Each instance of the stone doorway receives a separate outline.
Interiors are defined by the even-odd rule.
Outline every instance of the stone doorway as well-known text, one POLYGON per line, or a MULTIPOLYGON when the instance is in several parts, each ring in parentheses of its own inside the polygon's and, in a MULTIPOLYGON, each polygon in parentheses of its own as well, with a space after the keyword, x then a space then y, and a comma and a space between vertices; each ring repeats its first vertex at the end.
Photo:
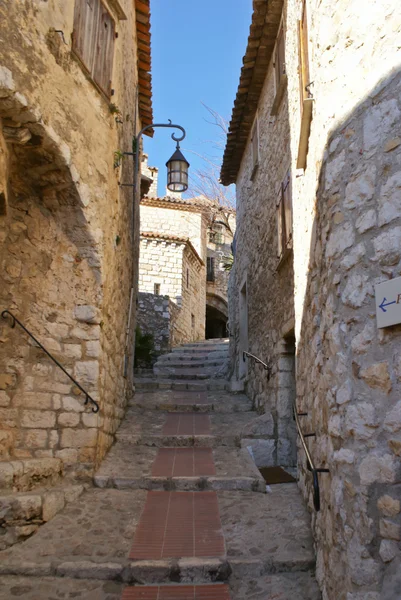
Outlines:
POLYGON ((215 307, 207 305, 206 308, 206 339, 223 338, 227 337, 227 316, 225 315, 215 307))
POLYGON ((296 350, 295 333, 292 328, 283 338, 278 363, 278 371, 277 375, 278 379, 277 404, 277 428, 278 432, 277 449, 277 465, 286 466, 292 467, 296 465, 296 432, 295 423, 293 417, 293 408, 296 398, 296 350))

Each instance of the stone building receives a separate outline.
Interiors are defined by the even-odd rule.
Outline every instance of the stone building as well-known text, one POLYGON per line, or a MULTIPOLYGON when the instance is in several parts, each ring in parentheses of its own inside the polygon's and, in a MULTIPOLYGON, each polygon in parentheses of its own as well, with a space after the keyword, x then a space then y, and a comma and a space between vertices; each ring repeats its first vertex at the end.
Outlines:
POLYGON ((401 14, 395 0, 380 2, 313 2, 309 0, 254 0, 252 23, 226 145, 221 175, 224 184, 237 184, 237 227, 235 260, 230 281, 230 315, 232 378, 241 381, 263 415, 266 435, 271 435, 262 448, 264 464, 291 466, 298 462, 299 486, 311 510, 317 554, 317 576, 325 600, 390 600, 400 597, 400 555, 401 523, 400 501, 401 409, 400 326, 377 327, 374 285, 401 276, 401 141, 400 64, 401 14), (312 480, 292 415, 295 401, 302 432, 315 435, 305 439, 315 466, 330 471, 319 475, 321 511, 314 510, 312 480), (268 363, 269 371, 252 359, 242 357, 245 349, 268 363))
POLYGON ((227 338, 228 308, 228 287, 230 260, 232 253, 232 245, 235 232, 236 221, 235 210, 224 207, 217 207, 218 209, 213 212, 210 220, 207 237, 207 277, 206 300, 206 338, 227 338))
POLYGON ((152 122, 150 63, 149 1, 103 0, 64 2, 13 1, 0 3, 0 46, 0 307, 13 313, 93 398, 101 408, 95 415, 91 403, 84 405, 85 396, 18 325, 11 330, 11 318, 1 319, 0 341, 0 489, 22 468, 39 482, 51 472, 89 476, 110 447, 132 388, 132 355, 139 240, 139 202, 133 202, 132 188, 118 183, 133 183, 132 160, 119 161, 123 151, 131 151, 133 134, 152 122))
POLYGON ((157 196, 158 168, 149 167, 145 153, 142 158, 142 174, 149 179, 149 191, 141 201, 140 212, 139 307, 138 324, 142 332, 154 335, 155 354, 161 354, 182 343, 202 340, 206 337, 226 337, 227 305, 227 293, 228 273, 222 267, 223 257, 231 255, 230 247, 235 229, 235 211, 222 208, 216 203, 202 197, 185 199, 178 193, 170 193, 162 199, 157 196))

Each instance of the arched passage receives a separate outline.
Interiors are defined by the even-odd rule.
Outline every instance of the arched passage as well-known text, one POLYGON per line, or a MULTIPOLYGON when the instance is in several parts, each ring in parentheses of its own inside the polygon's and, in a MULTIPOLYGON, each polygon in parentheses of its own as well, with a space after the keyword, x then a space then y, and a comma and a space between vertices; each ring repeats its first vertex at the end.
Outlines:
POLYGON ((205 331, 206 339, 227 337, 227 331, 228 311, 227 302, 219 296, 212 294, 208 294, 206 302, 206 324, 205 331))

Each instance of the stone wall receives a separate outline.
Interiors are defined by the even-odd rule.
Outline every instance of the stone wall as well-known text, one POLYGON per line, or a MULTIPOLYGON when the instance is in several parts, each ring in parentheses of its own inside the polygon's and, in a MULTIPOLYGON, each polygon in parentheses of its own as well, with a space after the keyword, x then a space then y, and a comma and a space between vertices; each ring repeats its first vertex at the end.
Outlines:
POLYGON ((282 182, 291 163, 291 156, 289 143, 290 130, 287 99, 283 98, 279 114, 271 118, 270 113, 275 96, 274 69, 270 63, 262 91, 258 110, 259 132, 259 165, 253 177, 250 140, 246 148, 237 181, 237 221, 235 266, 231 275, 233 292, 229 304, 230 308, 229 323, 231 338, 231 351, 234 362, 231 375, 237 380, 243 380, 248 394, 260 412, 272 414, 273 425, 270 429, 271 440, 266 440, 264 462, 266 466, 275 464, 291 466, 295 464, 295 428, 292 416, 292 404, 295 399, 295 391, 291 385, 283 385, 283 380, 291 376, 283 365, 286 361, 285 338, 294 330, 294 299, 293 253, 291 249, 281 261, 278 257, 277 224, 276 220, 277 204, 282 182), (248 343, 244 344, 240 337, 239 291, 246 284, 247 301, 248 343), (248 358, 242 369, 242 350, 247 350, 269 364, 271 375, 270 381, 261 365, 248 358))
POLYGON ((206 276, 204 263, 200 261, 198 256, 195 255, 190 247, 186 246, 184 250, 183 257, 182 288, 182 314, 176 322, 176 329, 180 331, 179 338, 185 342, 197 341, 205 339, 205 315, 206 293, 206 276))
POLYGON ((141 204, 140 212, 141 216, 141 232, 155 232, 166 235, 174 235, 189 238, 192 244, 198 253, 201 259, 205 261, 206 255, 206 223, 202 212, 190 206, 187 210, 183 207, 179 209, 173 204, 167 205, 167 207, 155 206, 148 206, 141 204))
MULTIPOLYGON (((206 300, 205 281, 206 277, 204 264, 192 246, 183 238, 164 239, 163 235, 148 237, 143 233, 140 248, 139 277, 139 291, 146 293, 149 298, 153 294, 157 299, 155 284, 160 286, 159 293, 163 296, 168 296, 170 300, 177 308, 171 321, 172 311, 168 311, 167 319, 169 332, 169 340, 166 347, 177 345, 191 341, 204 339, 205 327, 205 306, 206 300)), ((159 316, 153 315, 152 320, 156 328, 154 332, 146 325, 146 331, 158 337, 159 323, 159 316)), ((156 299, 154 311, 159 312, 159 305, 156 299)), ((139 324, 142 328, 144 312, 140 319, 139 324)), ((152 208, 156 212, 160 209, 152 208)))
POLYGON ((227 301, 227 291, 229 272, 223 268, 224 258, 231 256, 231 246, 233 239, 233 232, 227 227, 223 225, 219 225, 220 229, 217 233, 222 235, 221 243, 216 243, 216 238, 211 237, 208 233, 207 250, 207 256, 215 258, 215 267, 214 271, 215 277, 214 281, 207 281, 207 293, 210 294, 216 295, 226 301, 227 301))
POLYGON ((139 291, 151 294, 155 293, 155 284, 160 285, 160 294, 168 296, 178 305, 182 305, 183 254, 185 246, 185 241, 180 241, 166 240, 161 237, 157 238, 153 238, 142 237, 140 244, 139 275, 139 291))
MULTIPOLYGON (((133 132, 141 125, 134 122, 136 61, 135 13, 130 2, 123 2, 128 19, 124 22, 116 19, 119 36, 116 41, 113 74, 114 102, 122 112, 124 124, 118 124, 109 107, 109 102, 91 82, 71 53, 74 3, 41 3, 16 1, 0 9, 2 44, 0 51, 0 105, 4 143, 0 155, 0 192, 7 190, 7 210, 0 223, 1 307, 10 309, 66 367, 100 404, 101 412, 95 415, 83 406, 83 397, 40 351, 32 345, 21 331, 2 323, 0 348, 2 413, 0 438, 3 458, 58 456, 72 469, 89 472, 105 453, 123 415, 126 399, 132 388, 132 343, 135 320, 134 310, 128 341, 125 336, 132 287, 135 298, 136 263, 138 259, 138 225, 133 233, 132 196, 130 189, 118 187, 119 173, 113 169, 115 149, 130 149, 133 132), (124 355, 126 351, 131 357, 128 380, 123 378, 124 355)), ((125 160, 124 177, 132 181, 132 165, 125 160)), ((139 221, 137 208, 135 222, 139 221)))
POLYGON ((143 334, 152 334, 154 341, 155 358, 160 355, 169 352, 172 347, 172 305, 175 306, 168 296, 155 295, 151 293, 139 292, 138 299, 137 324, 143 334))
POLYGON ((396 0, 381 2, 331 2, 307 3, 308 14, 310 74, 314 103, 306 170, 295 170, 301 126, 297 30, 302 8, 298 1, 288 0, 284 10, 287 89, 276 117, 270 117, 272 72, 270 64, 259 105, 263 127, 260 146, 261 164, 253 182, 250 178, 250 149, 249 140, 237 181, 238 203, 238 238, 236 262, 230 281, 230 318, 237 378, 239 366, 239 289, 247 273, 250 350, 273 363, 273 377, 268 385, 259 366, 251 367, 247 388, 259 406, 274 392, 274 369, 281 370, 277 355, 291 356, 282 340, 295 324, 296 357, 296 387, 298 410, 309 413, 302 421, 305 432, 316 432, 316 438, 307 440, 316 466, 329 468, 331 473, 319 475, 321 490, 321 511, 313 511, 311 477, 306 468, 304 451, 299 447, 300 486, 311 509, 317 552, 317 576, 325 600, 389 600, 399 596, 401 564, 399 543, 401 523, 400 461, 401 431, 399 375, 400 326, 378 330, 375 317, 374 284, 401 275, 400 250, 400 89, 399 58, 394 50, 401 28, 401 19, 396 0), (281 157, 283 168, 291 164, 293 209, 293 266, 283 273, 276 269, 276 222, 269 208, 275 204, 275 189, 283 174, 275 168, 274 153, 281 157), (259 180, 264 181, 266 193, 254 193, 259 180))

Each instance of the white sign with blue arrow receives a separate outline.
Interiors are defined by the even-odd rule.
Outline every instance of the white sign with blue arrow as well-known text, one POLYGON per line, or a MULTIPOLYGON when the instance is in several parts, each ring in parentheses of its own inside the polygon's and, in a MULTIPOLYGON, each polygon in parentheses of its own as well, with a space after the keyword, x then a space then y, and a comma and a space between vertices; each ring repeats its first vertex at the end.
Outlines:
POLYGON ((401 277, 400 277, 375 285, 376 308, 377 324, 378 328, 382 328, 401 323, 401 277))

